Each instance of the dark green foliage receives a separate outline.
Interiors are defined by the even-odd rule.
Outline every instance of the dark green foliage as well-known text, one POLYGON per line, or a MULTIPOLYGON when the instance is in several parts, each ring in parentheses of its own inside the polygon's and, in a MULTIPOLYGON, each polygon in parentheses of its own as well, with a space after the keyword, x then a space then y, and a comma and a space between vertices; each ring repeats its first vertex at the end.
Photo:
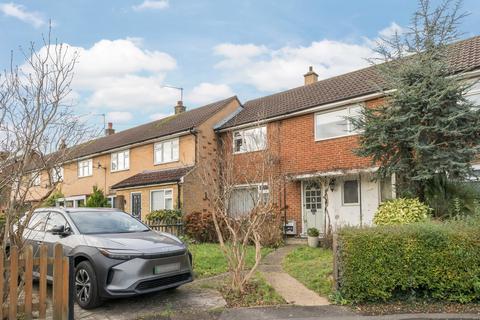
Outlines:
POLYGON ((319 235, 319 230, 316 228, 308 228, 307 231, 307 235, 310 237, 318 237, 319 235))
POLYGON ((458 35, 456 27, 462 17, 458 12, 458 5, 451 7, 452 1, 447 1, 445 5, 433 10, 429 9, 429 1, 421 0, 419 10, 415 13, 411 30, 386 41, 377 49, 386 63, 376 66, 386 81, 386 88, 396 90, 388 92, 385 103, 375 108, 364 108, 363 117, 352 120, 355 126, 363 130, 360 139, 359 155, 372 158, 372 164, 380 166, 378 173, 380 178, 397 174, 397 193, 405 197, 418 197, 421 201, 425 201, 425 187, 435 175, 443 175, 456 180, 462 180, 471 174, 471 164, 479 150, 480 132, 480 114, 464 96, 472 85, 457 77, 451 77, 452 71, 446 58, 448 43, 456 39, 458 35))
POLYGON ((438 218, 446 219, 457 218, 467 215, 471 215, 475 213, 479 205, 478 203, 480 199, 480 192, 472 182, 466 182, 450 181, 443 176, 438 175, 429 181, 426 187, 426 202, 433 210, 433 215, 438 218))
POLYGON ((475 221, 442 223, 427 223, 358 229, 342 229, 339 234, 339 250, 340 281, 339 296, 351 302, 385 301, 394 298, 431 298, 446 301, 453 301, 463 303, 480 300, 480 219, 475 221))
POLYGON ((166 209, 162 210, 158 210, 150 212, 145 218, 149 221, 161 220, 159 221, 172 220, 176 220, 181 218, 182 216, 182 211, 178 209, 174 209, 170 210, 169 209, 166 209))
POLYGON ((93 186, 93 191, 91 195, 88 198, 85 205, 87 207, 108 207, 108 199, 104 194, 103 190, 101 190, 97 185, 93 186))
POLYGON ((56 202, 59 198, 63 198, 64 196, 62 192, 57 190, 58 191, 55 191, 46 199, 42 205, 42 207, 54 207, 56 206, 56 202))

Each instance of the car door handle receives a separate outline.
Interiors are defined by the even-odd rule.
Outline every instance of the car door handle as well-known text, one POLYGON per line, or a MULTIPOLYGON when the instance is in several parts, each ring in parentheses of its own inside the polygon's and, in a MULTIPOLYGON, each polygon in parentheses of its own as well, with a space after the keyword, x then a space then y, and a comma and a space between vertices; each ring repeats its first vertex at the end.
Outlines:
POLYGON ((43 244, 43 242, 41 241, 36 241, 36 244, 39 245, 43 244))

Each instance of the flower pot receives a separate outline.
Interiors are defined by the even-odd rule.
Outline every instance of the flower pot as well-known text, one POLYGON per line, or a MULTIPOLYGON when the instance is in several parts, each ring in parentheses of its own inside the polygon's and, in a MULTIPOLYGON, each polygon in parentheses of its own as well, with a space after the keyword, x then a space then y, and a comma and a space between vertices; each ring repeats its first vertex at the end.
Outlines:
POLYGON ((308 243, 309 247, 318 247, 319 242, 319 238, 317 237, 308 236, 308 243))

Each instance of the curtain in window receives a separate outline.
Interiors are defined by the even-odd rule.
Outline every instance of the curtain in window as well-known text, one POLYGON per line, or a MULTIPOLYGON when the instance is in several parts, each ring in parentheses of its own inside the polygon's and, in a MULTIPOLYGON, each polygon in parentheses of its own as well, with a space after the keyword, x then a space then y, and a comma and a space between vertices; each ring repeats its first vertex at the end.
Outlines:
POLYGON ((153 211, 158 210, 165 209, 164 193, 163 189, 162 191, 153 191, 151 194, 151 202, 152 200, 151 206, 151 210, 153 211))
POLYGON ((230 199, 229 208, 230 214, 234 217, 238 217, 249 214, 254 207, 258 197, 258 188, 240 188, 235 190, 234 190, 230 199))

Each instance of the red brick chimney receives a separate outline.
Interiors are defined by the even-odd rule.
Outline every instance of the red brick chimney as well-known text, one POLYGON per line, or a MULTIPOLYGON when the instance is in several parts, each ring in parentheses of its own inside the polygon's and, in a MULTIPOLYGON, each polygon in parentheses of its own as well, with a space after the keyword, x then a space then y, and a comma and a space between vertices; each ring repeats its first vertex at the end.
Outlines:
POLYGON ((106 129, 105 130, 105 135, 107 136, 111 135, 115 133, 115 129, 113 129, 113 125, 112 122, 108 122, 108 125, 106 129))
POLYGON ((305 85, 308 85, 314 83, 318 81, 318 74, 313 71, 313 66, 311 66, 310 65, 309 70, 304 76, 305 85))

